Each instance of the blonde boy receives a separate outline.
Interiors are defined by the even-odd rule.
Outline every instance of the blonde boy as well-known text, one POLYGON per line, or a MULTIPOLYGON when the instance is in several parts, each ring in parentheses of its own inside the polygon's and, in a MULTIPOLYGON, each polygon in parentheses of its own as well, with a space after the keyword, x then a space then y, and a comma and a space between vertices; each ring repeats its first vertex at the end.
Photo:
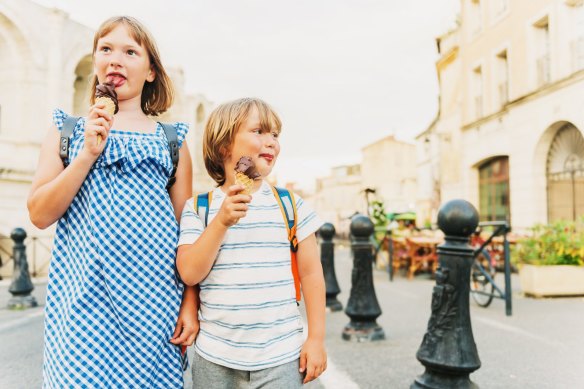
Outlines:
POLYGON ((194 387, 232 388, 241 387, 295 388, 316 378, 326 369, 326 353, 324 348, 325 316, 325 291, 323 274, 318 254, 315 233, 322 223, 302 199, 296 196, 297 213, 298 269, 307 313, 308 335, 305 340, 301 318, 298 311, 290 262, 290 245, 281 211, 269 185, 264 179, 272 170, 280 151, 279 136, 282 124, 275 112, 262 100, 246 98, 223 104, 212 111, 205 130, 203 150, 206 169, 219 186, 212 193, 206 227, 197 213, 193 199, 187 201, 182 216, 177 262, 178 272, 186 285, 200 285, 200 331, 196 341, 193 368, 194 387), (243 186, 234 184, 234 166, 243 155, 251 157, 261 175, 254 183, 251 196, 242 194, 243 186))

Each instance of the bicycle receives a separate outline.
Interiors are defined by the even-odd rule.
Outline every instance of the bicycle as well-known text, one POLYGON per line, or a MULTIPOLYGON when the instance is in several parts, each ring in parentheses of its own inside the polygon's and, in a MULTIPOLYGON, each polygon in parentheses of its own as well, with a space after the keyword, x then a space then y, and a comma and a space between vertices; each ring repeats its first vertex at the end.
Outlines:
POLYGON ((507 236, 511 229, 508 222, 482 222, 471 238, 471 244, 475 249, 473 254, 474 260, 471 268, 470 291, 474 301, 481 307, 488 307, 492 302, 495 297, 505 300, 506 312, 508 316, 512 314, 511 301, 511 283, 510 274, 511 270, 509 258, 509 247, 507 236), (505 293, 501 290, 494 280, 497 272, 496 265, 501 256, 503 256, 505 277, 505 293), (503 237, 503 251, 491 248, 493 238, 500 235, 503 237), (489 237, 485 240, 481 237, 481 228, 486 226, 495 228, 489 237))
POLYGON ((487 250, 483 248, 474 251, 474 259, 471 271, 471 280, 470 285, 471 295, 474 301, 480 306, 485 308, 489 306, 495 296, 494 280, 496 273, 496 269, 493 263, 491 256, 487 250))

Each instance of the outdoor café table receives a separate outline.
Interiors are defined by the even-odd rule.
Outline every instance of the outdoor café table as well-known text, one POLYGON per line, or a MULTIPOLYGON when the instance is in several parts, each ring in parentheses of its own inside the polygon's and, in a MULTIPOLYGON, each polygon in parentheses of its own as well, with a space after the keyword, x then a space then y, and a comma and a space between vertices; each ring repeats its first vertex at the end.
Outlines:
POLYGON ((393 274, 395 274, 400 268, 404 267, 409 268, 409 264, 410 260, 408 247, 406 241, 406 237, 395 236, 391 238, 391 242, 393 247, 393 274))
POLYGON ((434 273, 438 263, 437 252, 436 250, 438 245, 443 242, 443 239, 434 237, 418 236, 414 236, 406 238, 406 244, 408 248, 408 254, 410 258, 410 266, 408 272, 408 277, 409 279, 413 278, 415 272, 424 268, 430 268, 433 274, 434 273))

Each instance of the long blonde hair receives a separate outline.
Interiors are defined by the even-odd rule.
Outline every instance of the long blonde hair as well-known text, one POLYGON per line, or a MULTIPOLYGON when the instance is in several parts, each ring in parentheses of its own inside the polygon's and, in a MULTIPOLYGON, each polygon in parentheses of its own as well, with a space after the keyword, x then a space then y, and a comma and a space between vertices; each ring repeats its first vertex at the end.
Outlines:
POLYGON ((267 103, 260 99, 256 98, 242 98, 222 104, 213 110, 208 118, 203 137, 203 158, 208 173, 215 180, 219 186, 225 184, 225 178, 224 160, 227 152, 234 142, 236 132, 249 116, 250 110, 254 107, 258 110, 260 121, 260 128, 263 130, 281 132, 281 121, 276 113, 267 103))
MULTIPOLYGON (((100 26, 94 36, 93 49, 93 55, 94 57, 99 39, 108 34, 119 25, 124 25, 133 39, 140 45, 144 46, 148 54, 151 66, 155 74, 155 79, 151 82, 146 82, 142 91, 141 100, 141 107, 143 112, 148 115, 156 116, 163 113, 171 107, 174 97, 174 90, 173 85, 162 64, 157 46, 150 32, 136 19, 128 16, 117 16, 108 19, 100 26)), ((95 104, 95 91, 98 84, 98 80, 95 74, 91 82, 90 99, 91 104, 95 104)))

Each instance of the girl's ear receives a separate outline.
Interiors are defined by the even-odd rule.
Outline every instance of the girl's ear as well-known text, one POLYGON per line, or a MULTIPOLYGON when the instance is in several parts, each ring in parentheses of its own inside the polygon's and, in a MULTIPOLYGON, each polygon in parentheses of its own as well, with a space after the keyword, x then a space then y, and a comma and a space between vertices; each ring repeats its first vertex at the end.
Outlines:
POLYGON ((153 68, 150 68, 150 69, 146 78, 146 81, 149 82, 153 82, 155 80, 156 76, 156 74, 153 68))

